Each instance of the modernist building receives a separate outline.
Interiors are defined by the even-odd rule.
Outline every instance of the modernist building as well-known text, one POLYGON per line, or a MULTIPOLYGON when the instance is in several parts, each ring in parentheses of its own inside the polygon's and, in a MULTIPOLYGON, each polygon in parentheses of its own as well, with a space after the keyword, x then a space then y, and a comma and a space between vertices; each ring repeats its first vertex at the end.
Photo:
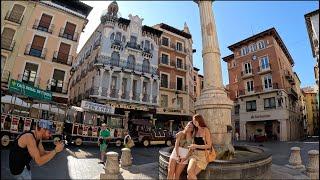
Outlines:
POLYGON ((187 24, 184 25, 184 29, 182 30, 177 29, 169 25, 163 23, 153 26, 153 27, 163 32, 161 36, 161 42, 159 48, 159 60, 158 58, 160 78, 161 80, 159 97, 160 95, 160 106, 157 110, 157 126, 165 128, 170 126, 170 130, 175 130, 178 126, 184 122, 191 120, 191 116, 194 112, 193 107, 194 98, 193 100, 193 61, 192 57, 193 53, 192 46, 192 37, 189 31, 187 24))
POLYGON ((236 43, 227 47, 234 53, 222 59, 228 63, 229 81, 229 96, 235 103, 232 116, 234 125, 236 130, 240 131, 240 140, 248 140, 254 136, 266 136, 270 139, 275 139, 283 141, 299 139, 303 134, 303 123, 300 87, 300 81, 297 75, 292 69, 294 62, 284 43, 281 39, 275 28, 272 28, 236 43))
POLYGON ((306 108, 307 129, 307 133, 309 136, 318 135, 319 135, 319 109, 317 106, 319 100, 317 97, 317 91, 315 87, 306 87, 302 89, 304 95, 304 99, 306 108))
POLYGON ((129 20, 118 16, 119 7, 115 1, 110 4, 106 13, 101 16, 101 22, 78 54, 74 64, 69 88, 70 90, 70 103, 74 105, 80 106, 82 100, 90 101, 101 104, 107 104, 115 108, 115 114, 126 115, 131 119, 143 119, 152 120, 158 104, 160 82, 158 68, 158 49, 160 38, 162 32, 151 27, 142 24, 143 19, 137 16, 129 15, 129 20))
MULTIPOLYGON (((88 22, 87 17, 92 9, 92 7, 78 1, 67 2, 57 1, 2 1, 1 24, 2 29, 1 36, 1 64, 2 86, 3 93, 7 93, 9 79, 13 79, 36 88, 52 93, 52 100, 59 103, 67 104, 68 100, 68 84, 70 76, 70 70, 76 55, 79 37, 88 22)), ((20 98, 27 97, 26 94, 20 98)))
POLYGON ((319 9, 304 15, 305 19, 309 37, 312 50, 313 57, 316 59, 316 63, 314 69, 315 77, 317 86, 319 87, 319 66, 318 68, 319 60, 319 9))

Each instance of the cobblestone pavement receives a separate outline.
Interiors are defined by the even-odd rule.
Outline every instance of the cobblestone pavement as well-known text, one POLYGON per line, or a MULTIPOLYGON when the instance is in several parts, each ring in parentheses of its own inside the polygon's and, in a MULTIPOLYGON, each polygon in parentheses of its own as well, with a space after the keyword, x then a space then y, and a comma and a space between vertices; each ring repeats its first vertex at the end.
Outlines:
MULTIPOLYGON (((40 167, 32 162, 31 166, 32 176, 35 179, 100 179, 100 173, 104 173, 103 165, 99 164, 99 150, 97 146, 90 145, 88 146, 83 146, 79 148, 72 146, 66 146, 66 150, 60 153, 51 161, 40 167)), ((294 146, 299 146, 301 149, 302 161, 305 166, 307 163, 307 152, 312 149, 316 149, 319 150, 319 141, 313 140, 307 140, 302 142, 271 142, 261 143, 241 142, 237 142, 234 144, 262 145, 266 148, 270 149, 273 155, 273 171, 278 170, 280 171, 276 173, 273 173, 273 177, 278 178, 284 177, 285 173, 289 174, 286 179, 295 178, 299 178, 299 175, 292 172, 284 167, 282 166, 288 163, 290 148, 294 146)), ((158 152, 160 148, 165 146, 154 146, 149 148, 141 147, 135 147, 132 149, 133 161, 133 166, 125 169, 121 169, 121 179, 157 179, 158 164, 157 164, 159 156, 158 152)), ((8 158, 9 150, 1 150, 1 179, 12 179, 9 169, 8 158)), ((115 151, 119 153, 119 159, 121 155, 121 149, 116 147, 109 147, 107 151, 115 151)))

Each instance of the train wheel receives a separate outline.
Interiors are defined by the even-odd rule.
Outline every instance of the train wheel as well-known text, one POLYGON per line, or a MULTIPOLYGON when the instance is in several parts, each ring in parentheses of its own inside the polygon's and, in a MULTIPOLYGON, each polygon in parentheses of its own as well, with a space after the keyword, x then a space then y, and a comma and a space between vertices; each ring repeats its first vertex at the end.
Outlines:
POLYGON ((77 146, 81 146, 83 142, 82 139, 83 138, 78 137, 77 139, 76 137, 75 144, 77 146))
POLYGON ((5 147, 9 146, 10 142, 10 138, 9 134, 5 133, 1 135, 1 147, 5 147))
POLYGON ((146 139, 143 141, 143 145, 146 147, 148 147, 150 145, 150 141, 146 139))
POLYGON ((166 145, 170 147, 171 145, 172 147, 172 141, 171 140, 167 140, 166 143, 166 145))

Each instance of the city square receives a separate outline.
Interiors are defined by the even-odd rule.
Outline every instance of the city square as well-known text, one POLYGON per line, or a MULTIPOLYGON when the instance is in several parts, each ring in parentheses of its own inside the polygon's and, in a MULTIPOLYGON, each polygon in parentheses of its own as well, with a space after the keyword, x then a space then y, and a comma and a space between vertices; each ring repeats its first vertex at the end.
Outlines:
POLYGON ((318 69, 319 55, 319 2, 302 2, 298 6, 289 2, 258 2, 250 3, 211 1, 169 2, 100 1, 2 1, 1 68, 1 178, 52 179, 168 179, 174 171, 176 178, 191 179, 319 179, 319 73, 318 69), (281 5, 288 6, 289 17, 285 16, 282 20, 296 22, 295 26, 261 14, 255 18, 250 12, 240 13, 249 6, 263 8, 266 4, 271 5, 268 10, 277 18, 282 12, 281 5), (238 29, 230 28, 232 22, 225 13, 232 10, 239 13, 239 18, 251 19, 251 23, 244 22, 238 29), (170 12, 172 7, 180 7, 179 16, 170 16, 166 13, 154 13, 151 7, 158 7, 157 11, 170 12), (179 173, 177 169, 184 156, 187 161, 179 173), (187 151, 182 158, 183 150, 187 151), (264 18, 265 22, 258 20, 264 18))

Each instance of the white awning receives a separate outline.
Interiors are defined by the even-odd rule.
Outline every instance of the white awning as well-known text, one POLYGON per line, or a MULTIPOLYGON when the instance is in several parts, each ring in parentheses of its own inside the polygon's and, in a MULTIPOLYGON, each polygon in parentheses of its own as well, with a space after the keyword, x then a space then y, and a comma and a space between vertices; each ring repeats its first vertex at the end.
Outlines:
POLYGON ((17 97, 15 97, 8 95, 4 95, 6 96, 1 97, 1 102, 3 103, 14 104, 20 106, 22 106, 28 108, 30 107, 30 104, 25 102, 21 99, 17 97))

